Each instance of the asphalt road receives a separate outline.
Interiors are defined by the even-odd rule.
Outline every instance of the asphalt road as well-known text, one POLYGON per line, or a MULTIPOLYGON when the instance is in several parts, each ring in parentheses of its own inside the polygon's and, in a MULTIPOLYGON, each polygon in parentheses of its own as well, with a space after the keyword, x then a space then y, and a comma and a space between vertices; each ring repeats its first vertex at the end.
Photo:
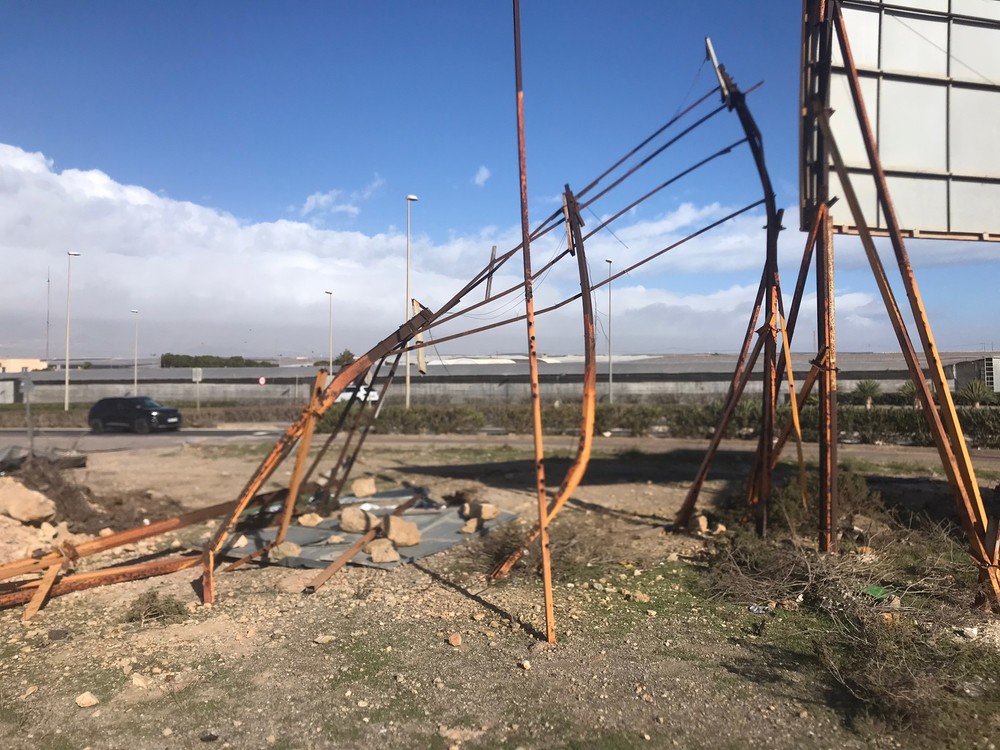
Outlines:
MULTIPOLYGON (((95 434, 83 429, 65 429, 35 430, 34 445, 36 452, 52 448, 89 453, 158 447, 170 447, 189 443, 276 440, 283 433, 280 429, 267 427, 259 429, 187 429, 142 435, 126 432, 112 432, 95 434)), ((26 429, 2 429, 0 433, 0 449, 11 446, 29 447, 29 437, 26 429)))

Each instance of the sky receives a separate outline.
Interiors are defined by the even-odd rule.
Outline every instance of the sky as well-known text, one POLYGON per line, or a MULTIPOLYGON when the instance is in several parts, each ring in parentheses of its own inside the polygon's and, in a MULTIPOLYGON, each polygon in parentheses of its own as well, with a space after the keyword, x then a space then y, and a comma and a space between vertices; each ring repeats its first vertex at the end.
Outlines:
MULTIPOLYGON (((512 5, 501 1, 240 2, 94 3, 8 0, 0 5, 0 260, 0 357, 63 357, 69 299, 72 357, 131 359, 137 324, 140 358, 173 353, 327 358, 332 307, 334 350, 366 351, 401 324, 405 307, 407 200, 410 193, 411 293, 433 311, 487 264, 493 244, 502 253, 521 242, 512 5)), ((716 83, 704 56, 705 36, 742 89, 763 82, 748 98, 763 137, 778 205, 787 209, 779 252, 786 296, 793 286, 805 239, 798 226, 799 0, 692 2, 554 0, 521 8, 528 207, 532 227, 558 209, 565 184, 576 192, 716 83)), ((757 207, 634 271, 612 284, 612 340, 615 353, 732 352, 740 347, 764 260, 763 210, 757 207)), ((593 278, 627 267, 677 239, 761 199, 760 183, 745 145, 671 185, 586 241, 593 278)), ((993 350, 999 340, 993 318, 998 251, 991 244, 923 241, 908 244, 938 345, 941 350, 993 350)), ((837 238, 837 334, 843 351, 893 351, 895 339, 855 238, 837 238)), ((589 227, 695 162, 743 137, 735 114, 722 112, 648 165, 636 178, 583 212, 589 227)), ((538 346, 541 353, 576 353, 583 347, 579 305, 538 318, 538 346)), ((492 354, 526 351, 524 325, 516 323, 439 345, 439 353, 492 354)), ((511 295, 433 332, 436 339, 522 313, 524 300, 511 295)), ((564 259, 536 284, 537 307, 578 292, 576 262, 564 259)), ((536 269, 560 252, 566 238, 557 230, 531 245, 536 269)), ((807 294, 795 350, 814 348, 814 297, 807 294)), ((600 352, 608 345, 607 287, 595 293, 600 352)), ((495 289, 516 284, 522 268, 518 257, 499 272, 495 289)))

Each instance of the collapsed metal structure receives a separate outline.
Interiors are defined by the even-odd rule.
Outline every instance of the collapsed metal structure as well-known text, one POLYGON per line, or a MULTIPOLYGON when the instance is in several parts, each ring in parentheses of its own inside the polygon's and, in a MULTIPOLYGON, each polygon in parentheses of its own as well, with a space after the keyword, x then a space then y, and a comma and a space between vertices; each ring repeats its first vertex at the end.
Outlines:
MULTIPOLYGON (((427 346, 419 337, 496 301, 524 296, 525 314, 437 338, 437 343, 524 321, 528 339, 538 520, 519 549, 489 574, 495 578, 507 574, 531 542, 540 537, 547 640, 556 640, 547 527, 572 496, 586 472, 592 445, 596 397, 595 321, 592 300, 594 291, 742 214, 763 206, 766 218, 765 260, 761 280, 731 386, 706 456, 674 521, 674 529, 685 529, 727 425, 761 354, 764 379, 760 440, 746 501, 761 533, 766 532, 772 473, 785 442, 795 433, 802 458, 798 413, 812 386, 819 383, 820 423, 819 539, 821 551, 834 551, 836 540, 836 355, 833 312, 833 249, 826 184, 816 185, 808 210, 812 220, 788 316, 784 312, 777 263, 777 243, 782 221, 765 164, 762 138, 742 93, 708 47, 720 84, 674 116, 578 192, 565 185, 561 207, 531 231, 528 218, 519 5, 513 2, 522 239, 519 245, 491 259, 465 286, 435 311, 422 307, 400 327, 333 376, 320 370, 303 413, 272 447, 236 500, 74 546, 65 543, 44 555, 0 565, 0 607, 26 603, 25 621, 35 614, 48 597, 105 584, 160 575, 200 566, 202 601, 214 602, 219 562, 235 529, 250 508, 282 503, 275 542, 221 570, 229 572, 284 541, 298 502, 304 498, 326 509, 336 507, 346 481, 391 387, 402 355, 427 346), (746 143, 759 176, 763 197, 705 225, 600 282, 591 282, 584 243, 640 204, 708 164, 734 151, 746 143), (576 456, 557 490, 550 492, 546 486, 535 334, 535 318, 563 307, 580 299, 584 353, 579 440, 576 456), (735 112, 744 136, 706 155, 615 210, 604 207, 604 219, 586 233, 582 215, 702 125, 723 112, 735 112), (200 553, 169 556, 142 563, 81 573, 69 573, 79 559, 218 517, 220 524, 200 553), (818 354, 799 394, 794 385, 789 351, 815 247, 819 332, 818 354), (316 456, 309 461, 316 425, 349 385, 372 379, 391 361, 377 404, 357 399, 358 388, 316 456), (576 259, 580 291, 544 308, 534 309, 533 284, 568 256, 576 259), (531 243, 561 228, 565 233, 565 247, 537 270, 531 266, 531 243), (491 287, 498 271, 520 252, 523 262, 522 281, 495 293, 491 287), (344 442, 325 482, 312 482, 319 465, 350 419, 344 442), (782 376, 788 383, 793 419, 779 431, 776 425, 776 405, 782 376), (266 482, 294 451, 294 465, 286 490, 262 492, 266 482), (718 92, 722 104, 695 118, 695 113, 718 92), (483 300, 461 304, 479 288, 486 288, 483 300)), ((993 602, 999 597, 997 522, 987 523, 977 485, 901 238, 892 239, 910 299, 918 314, 918 327, 942 406, 938 414, 869 234, 862 230, 862 240, 922 400, 969 535, 973 555, 991 586, 993 602)), ((838 26, 844 60, 852 60, 836 3, 807 1, 805 44, 830 46, 833 26, 838 26)), ((837 148, 827 128, 823 71, 804 70, 803 91, 818 131, 812 136, 838 166, 837 148)), ((372 530, 308 584, 305 592, 315 592, 377 533, 372 530)), ((873 165, 879 161, 869 130, 867 143, 873 165)), ((891 205, 882 179, 880 197, 891 217, 891 205)), ((395 509, 401 514, 416 500, 415 496, 395 509)), ((849 201, 853 200, 845 171, 842 180, 849 201)), ((861 229, 865 225, 859 211, 854 211, 861 229)), ((864 111, 857 86, 858 112, 864 111)))

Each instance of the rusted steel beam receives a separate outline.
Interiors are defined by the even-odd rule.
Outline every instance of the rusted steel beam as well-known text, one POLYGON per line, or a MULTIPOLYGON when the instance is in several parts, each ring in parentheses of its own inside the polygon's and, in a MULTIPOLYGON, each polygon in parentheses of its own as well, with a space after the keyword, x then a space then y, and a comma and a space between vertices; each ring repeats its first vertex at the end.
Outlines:
MULTIPOLYGON (((53 585, 49 592, 49 598, 81 590, 122 582, 164 575, 195 566, 201 561, 199 556, 177 557, 134 565, 117 567, 67 576, 53 585)), ((19 584, 18 588, 14 591, 0 595, 0 608, 7 607, 30 602, 41 583, 37 580, 19 584)))
POLYGON ((545 487, 545 478, 542 421, 535 328, 528 211, 527 171, 524 120, 524 96, 522 78, 519 0, 513 0, 517 125, 523 271, 529 368, 533 423, 535 474, 544 595, 544 607, 546 626, 546 638, 549 643, 554 643, 556 639, 555 630, 550 548, 549 543, 547 498, 545 487))
MULTIPOLYGON (((354 543, 339 557, 320 573, 304 588, 303 593, 310 594, 314 593, 361 551, 365 545, 374 539, 378 532, 380 527, 376 526, 367 532, 354 543)), ((418 499, 418 495, 414 495, 394 509, 390 515, 398 516, 413 506, 418 499)))
POLYGON ((818 238, 816 258, 817 317, 819 361, 823 363, 818 392, 819 410, 818 461, 818 544, 821 552, 835 552, 837 540, 836 530, 838 514, 838 473, 837 450, 838 435, 837 412, 837 384, 834 265, 832 221, 828 211, 824 211, 820 217, 822 228, 818 238))
MULTIPOLYGON (((592 448, 596 403, 596 336, 589 273, 584 250, 584 242, 580 228, 583 222, 579 214, 579 208, 570 189, 566 186, 563 202, 566 219, 567 238, 568 246, 575 249, 581 288, 585 358, 581 412, 580 438, 576 456, 548 509, 549 520, 559 512, 579 485, 589 463, 592 448)), ((523 555, 528 546, 538 538, 542 527, 536 523, 529 531, 523 544, 488 574, 491 579, 504 578, 523 555)))
POLYGON ((62 563, 53 563, 44 573, 34 594, 28 604, 22 616, 22 623, 28 623, 40 609, 50 594, 53 585, 62 567, 62 563))
MULTIPOLYGON (((829 126, 828 114, 824 111, 817 111, 817 121, 824 132, 832 159, 842 183, 842 189, 858 224, 860 237, 889 317, 912 378, 933 438, 942 460, 943 467, 949 478, 969 541, 971 555, 981 565, 989 565, 985 544, 984 525, 978 522, 980 512, 975 506, 974 497, 969 494, 959 472, 956 457, 925 379, 900 311, 863 215, 860 204, 829 126)), ((1000 586, 1000 580, 994 577, 991 585, 1000 586)), ((1000 588, 994 588, 994 596, 1000 596, 1000 588)))
POLYGON ((725 401, 707 450, 685 498, 673 521, 673 530, 680 531, 687 527, 712 463, 737 405, 744 391, 763 344, 759 337, 751 352, 757 320, 762 306, 765 291, 766 277, 762 276, 748 326, 725 401))
POLYGON ((364 411, 361 413, 367 415, 365 423, 361 427, 360 436, 355 448, 341 469, 338 465, 338 471, 340 475, 335 493, 333 497, 333 505, 338 505, 344 488, 359 455, 370 432, 382 409, 387 394, 394 381, 401 355, 397 354, 386 380, 383 385, 378 403, 373 409, 364 411))
POLYGON ((957 475, 963 486, 973 513, 971 521, 980 540, 985 540, 988 523, 978 484, 944 371, 905 245, 888 188, 886 178, 862 94, 858 74, 839 3, 833 3, 831 11, 847 73, 852 98, 875 183, 890 239, 927 363, 930 377, 936 388, 941 410, 940 418, 956 458, 957 475))
POLYGON ((51 552, 37 558, 32 557, 0 565, 0 581, 50 568, 53 562, 70 561, 104 552, 109 550, 215 518, 224 514, 235 506, 235 501, 229 501, 179 515, 172 518, 119 532, 75 545, 64 544, 63 550, 51 552))
POLYGON ((316 378, 307 409, 302 434, 298 442, 298 449, 290 480, 284 507, 274 544, 278 545, 284 542, 299 496, 299 492, 305 470, 312 439, 317 421, 321 415, 318 409, 320 399, 327 375, 325 371, 320 370, 316 378))

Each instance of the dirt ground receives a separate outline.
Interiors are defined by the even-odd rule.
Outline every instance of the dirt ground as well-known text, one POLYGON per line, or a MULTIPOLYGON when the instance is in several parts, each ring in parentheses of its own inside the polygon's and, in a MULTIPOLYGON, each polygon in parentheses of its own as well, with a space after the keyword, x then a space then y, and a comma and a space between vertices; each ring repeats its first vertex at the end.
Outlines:
MULTIPOLYGON (((663 442, 657 450, 601 450, 573 502, 557 519, 552 534, 557 645, 544 644, 543 593, 530 552, 508 581, 488 583, 485 572, 534 517, 535 498, 529 451, 497 441, 473 444, 457 437, 450 440, 371 441, 353 475, 374 477, 381 489, 407 484, 425 486, 435 498, 463 490, 520 515, 520 520, 502 530, 393 571, 347 566, 312 596, 301 593, 316 572, 254 565, 218 575, 216 605, 201 606, 193 585, 195 570, 53 598, 27 626, 16 607, 0 612, 0 744, 13 748, 157 748, 215 746, 233 748, 651 748, 832 748, 921 746, 918 734, 860 729, 850 721, 831 686, 817 679, 801 645, 823 636, 815 622, 792 611, 773 613, 765 630, 746 603, 722 601, 699 595, 696 579, 708 551, 724 536, 663 533, 663 527, 681 503, 701 452, 663 442), (177 618, 126 617, 139 598, 152 592, 183 609, 177 618), (98 702, 82 708, 77 699, 87 692, 98 702)), ((178 507, 193 509, 235 498, 268 445, 227 442, 91 454, 86 468, 70 471, 70 481, 87 489, 95 514, 110 522, 123 517, 109 506, 129 505, 133 517, 157 520, 178 507)), ((197 548, 214 529, 211 522, 95 558, 88 565, 116 564, 167 549, 197 548)), ((708 510, 739 489, 750 465, 746 451, 722 451, 700 506, 708 510)), ((1 526, 0 563, 44 545, 44 532, 1 526)), ((942 482, 908 478, 923 504, 941 503, 942 482)), ((955 746, 992 748, 987 725, 955 746)), ((889 480, 907 454, 928 474, 926 454, 892 453, 889 480)), ((546 463, 550 485, 560 482, 568 462, 559 458, 546 463)), ((282 487, 292 466, 288 460, 268 488, 282 487)))

